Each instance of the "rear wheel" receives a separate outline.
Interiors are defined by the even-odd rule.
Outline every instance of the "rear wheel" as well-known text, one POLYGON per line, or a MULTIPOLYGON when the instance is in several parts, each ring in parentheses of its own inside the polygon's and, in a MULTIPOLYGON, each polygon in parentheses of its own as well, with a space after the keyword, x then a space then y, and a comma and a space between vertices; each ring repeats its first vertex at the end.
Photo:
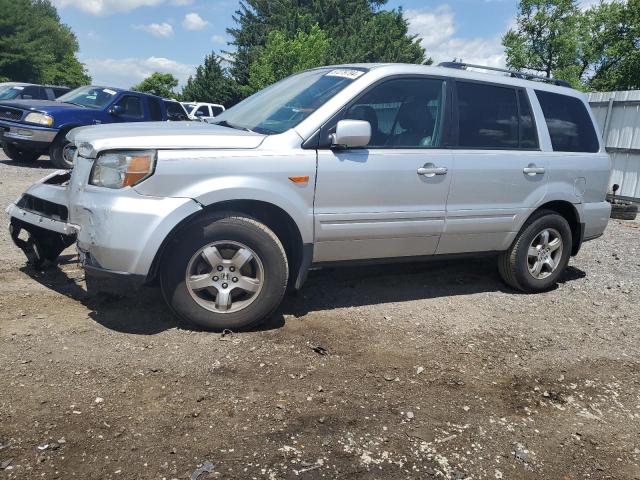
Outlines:
POLYGON ((67 140, 64 134, 58 136, 51 146, 50 149, 50 160, 57 168, 66 169, 71 169, 73 166, 75 151, 75 146, 67 140))
POLYGON ((12 160, 20 162, 30 163, 35 161, 41 156, 41 152, 37 151, 21 149, 13 145, 7 144, 2 147, 5 154, 12 160))
POLYGON ((160 276, 161 288, 166 301, 180 317, 206 329, 217 331, 226 329, 240 330, 252 327, 267 319, 280 304, 284 295, 288 278, 287 258, 283 247, 276 235, 265 225, 253 219, 229 214, 214 216, 198 221, 184 232, 177 241, 168 245, 160 276))
POLYGON ((544 291, 554 287, 569 261, 572 245, 572 236, 570 227, 566 219, 555 212, 543 210, 535 214, 524 225, 509 250, 501 254, 499 261, 499 271, 502 278, 509 286, 522 291, 531 293, 544 291))

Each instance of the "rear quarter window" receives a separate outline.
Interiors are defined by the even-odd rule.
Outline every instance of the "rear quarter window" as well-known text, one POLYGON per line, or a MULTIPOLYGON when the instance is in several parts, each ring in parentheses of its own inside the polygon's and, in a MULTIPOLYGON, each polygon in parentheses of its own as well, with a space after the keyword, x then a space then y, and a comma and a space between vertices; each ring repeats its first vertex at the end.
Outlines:
POLYGON ((580 99, 565 95, 536 90, 536 95, 541 106, 550 135, 553 150, 563 152, 581 152, 594 153, 599 150, 599 144, 594 126, 585 105, 580 99))

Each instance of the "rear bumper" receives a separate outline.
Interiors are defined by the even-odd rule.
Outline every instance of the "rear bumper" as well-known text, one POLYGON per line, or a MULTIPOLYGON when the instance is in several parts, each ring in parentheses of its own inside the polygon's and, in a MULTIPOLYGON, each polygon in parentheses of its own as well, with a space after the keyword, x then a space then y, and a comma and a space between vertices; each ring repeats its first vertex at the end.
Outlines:
POLYGON ((608 202, 604 201, 602 202, 582 203, 581 222, 585 224, 583 241, 587 241, 595 239, 599 237, 604 233, 610 217, 611 211, 611 206, 608 202))
POLYGON ((40 150, 48 148, 58 134, 58 130, 54 129, 23 124, 4 120, 0 120, 0 143, 16 145, 21 148, 33 150, 40 150))

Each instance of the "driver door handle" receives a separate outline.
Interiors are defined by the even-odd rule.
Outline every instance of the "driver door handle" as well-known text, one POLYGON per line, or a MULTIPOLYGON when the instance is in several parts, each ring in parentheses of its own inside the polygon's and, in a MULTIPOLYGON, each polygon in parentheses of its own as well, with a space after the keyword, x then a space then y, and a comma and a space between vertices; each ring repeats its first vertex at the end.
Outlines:
POLYGON ((448 171, 448 167, 437 167, 432 163, 428 163, 423 166, 417 169, 417 174, 422 176, 431 177, 438 175, 446 175, 448 171))
POLYGON ((527 167, 523 168, 523 173, 524 173, 530 176, 534 176, 540 174, 544 174, 545 172, 545 168, 543 167, 538 167, 534 164, 532 163, 527 166, 527 167))

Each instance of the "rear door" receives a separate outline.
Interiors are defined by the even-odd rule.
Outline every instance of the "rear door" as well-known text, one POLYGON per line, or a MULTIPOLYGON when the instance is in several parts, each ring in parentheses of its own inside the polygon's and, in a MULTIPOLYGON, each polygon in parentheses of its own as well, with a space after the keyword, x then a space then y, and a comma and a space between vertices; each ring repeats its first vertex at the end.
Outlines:
POLYGON ((396 257, 434 254, 445 220, 445 206, 451 178, 452 155, 450 150, 443 148, 448 100, 446 80, 442 78, 416 77, 390 78, 371 87, 326 125, 320 136, 326 139, 340 119, 365 120, 371 124, 372 136, 367 148, 339 150, 326 147, 318 150, 318 169, 315 206, 315 236, 314 261, 327 261, 396 257))
POLYGON ((454 111, 457 132, 454 150, 454 171, 447 206, 447 222, 437 252, 439 254, 478 251, 504 250, 508 247, 522 222, 544 198, 547 186, 549 153, 541 151, 529 95, 525 89, 490 83, 457 80, 455 86, 454 111))

